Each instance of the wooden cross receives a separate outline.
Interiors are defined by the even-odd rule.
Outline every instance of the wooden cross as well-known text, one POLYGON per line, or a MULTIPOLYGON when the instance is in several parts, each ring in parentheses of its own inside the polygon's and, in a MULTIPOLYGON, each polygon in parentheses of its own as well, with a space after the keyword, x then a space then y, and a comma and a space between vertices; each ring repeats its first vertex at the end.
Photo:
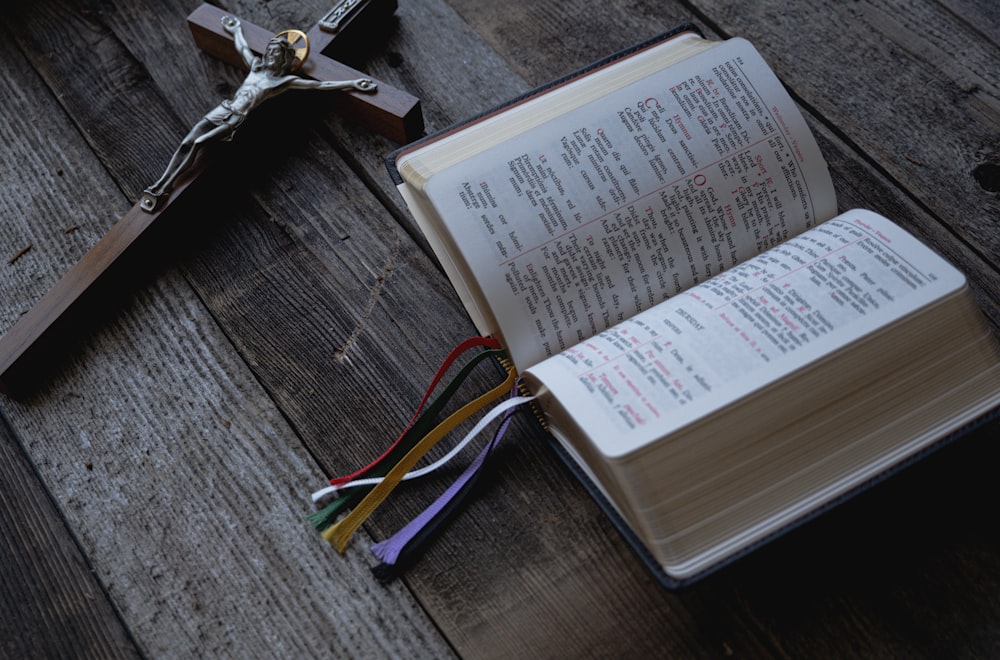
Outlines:
MULTIPOLYGON (((13 396, 29 393, 39 383, 56 354, 58 345, 73 333, 79 321, 88 319, 91 306, 106 301, 129 264, 142 258, 143 245, 152 241, 157 221, 170 207, 203 173, 204 164, 196 161, 174 183, 169 192, 151 211, 139 200, 76 265, 67 272, 0 340, 0 391, 13 396)), ((323 19, 307 33, 314 54, 299 68, 300 75, 319 80, 360 79, 364 75, 331 58, 328 53, 354 31, 359 31, 376 20, 385 20, 393 14, 397 6, 396 0, 340 0, 323 19)), ((349 119, 401 143, 406 143, 420 136, 424 128, 418 98, 377 81, 376 93, 335 92, 337 110, 349 119)), ((246 66, 233 44, 233 36, 223 29, 222 20, 226 15, 222 10, 204 3, 188 16, 188 22, 197 45, 210 54, 238 66, 246 66)), ((265 29, 241 22, 248 47, 259 57, 273 35, 265 29)))

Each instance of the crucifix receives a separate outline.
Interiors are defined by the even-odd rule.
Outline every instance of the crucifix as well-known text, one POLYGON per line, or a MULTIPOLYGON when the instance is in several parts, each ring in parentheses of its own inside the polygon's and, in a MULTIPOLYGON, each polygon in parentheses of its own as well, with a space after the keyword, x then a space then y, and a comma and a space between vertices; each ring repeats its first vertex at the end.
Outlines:
POLYGON ((251 69, 233 96, 211 111, 191 129, 157 181, 151 184, 132 208, 0 339, 0 391, 14 396, 30 391, 40 377, 40 370, 50 359, 59 342, 73 331, 75 322, 87 316, 88 307, 105 296, 125 263, 136 259, 143 240, 170 208, 201 175, 205 167, 199 148, 207 142, 229 140, 251 110, 264 101, 288 89, 338 90, 336 108, 345 117, 403 144, 421 135, 423 124, 418 98, 373 80, 327 55, 344 37, 376 20, 389 18, 396 9, 396 0, 341 0, 307 33, 294 29, 274 34, 230 16, 214 6, 203 4, 187 17, 196 44, 206 52, 235 65, 251 69), (310 47, 319 53, 309 58, 310 47))

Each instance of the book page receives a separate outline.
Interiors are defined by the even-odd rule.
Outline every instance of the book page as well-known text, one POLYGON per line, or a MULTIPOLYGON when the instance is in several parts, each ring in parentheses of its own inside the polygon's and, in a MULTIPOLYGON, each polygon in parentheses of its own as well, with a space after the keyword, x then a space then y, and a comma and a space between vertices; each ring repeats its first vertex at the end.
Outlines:
MULTIPOLYGON (((504 141, 428 179, 425 192, 452 234, 491 310, 511 356, 520 369, 555 354, 835 215, 835 199, 825 164, 796 107, 771 71, 749 43, 735 38, 504 141)), ((572 82, 551 94, 575 94, 572 82)), ((594 84, 594 75, 584 77, 580 84, 594 84)))
POLYGON ((543 362, 528 372, 546 386, 606 456, 621 456, 659 438, 907 314, 964 286, 964 276, 893 223, 869 211, 851 211, 787 242, 543 362))

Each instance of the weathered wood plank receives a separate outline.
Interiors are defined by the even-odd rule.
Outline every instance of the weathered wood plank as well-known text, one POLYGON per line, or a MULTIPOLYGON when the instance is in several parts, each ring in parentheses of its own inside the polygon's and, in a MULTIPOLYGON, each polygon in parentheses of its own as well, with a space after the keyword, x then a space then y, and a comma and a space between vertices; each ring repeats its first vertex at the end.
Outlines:
POLYGON ((94 657, 137 657, 138 653, 99 583, 90 572, 86 558, 81 553, 20 448, 4 424, 0 429, 0 654, 7 658, 28 657, 67 657, 75 655, 94 657))
MULTIPOLYGON (((335 564, 302 522, 308 505, 298 492, 323 478, 298 440, 185 281, 169 270, 141 289, 116 317, 87 341, 46 391, 26 402, 0 404, 90 561, 144 655, 253 655, 265 651, 279 655, 449 655, 449 649, 403 589, 373 590, 365 557, 356 551, 335 564)), ((51 218, 113 218, 129 205, 115 189, 138 190, 148 178, 104 140, 143 108, 156 106, 170 129, 180 126, 98 13, 56 3, 37 3, 23 13, 6 12, 5 25, 31 53, 45 53, 34 61, 53 92, 12 79, 14 93, 4 96, 2 116, 28 118, 40 106, 51 110, 19 126, 20 139, 3 152, 4 182, 9 171, 28 181, 52 177, 51 153, 63 159, 62 169, 76 180, 75 194, 44 199, 49 215, 26 214, 17 194, 3 197, 4 216, 16 219, 12 232, 43 232, 48 240, 10 265, 3 282, 4 319, 16 315, 19 287, 26 303, 50 286, 58 270, 50 253, 72 255, 78 233, 46 228, 51 218), (97 160, 53 99, 60 97, 85 136, 107 160, 97 160), (39 277, 30 271, 34 258, 49 269, 39 277)), ((150 138, 145 154, 171 149, 173 140, 150 138)), ((174 7, 177 33, 185 30, 183 7, 174 7)), ((126 6, 122 11, 133 20, 150 12, 126 6)), ((30 187, 31 204, 44 187, 30 187)), ((21 245, 23 236, 2 243, 21 245)))
MULTIPOLYGON (((129 282, 136 277, 137 265, 144 267, 149 263, 149 253, 162 246, 159 240, 161 232, 159 219, 166 211, 166 202, 152 214, 136 204, 75 264, 36 302, 0 338, 0 392, 14 396, 23 396, 45 381, 62 357, 62 350, 98 312, 124 294, 129 282)), ((175 200, 192 185, 193 170, 176 184, 170 194, 170 201, 175 200)))
POLYGON ((221 654, 246 657, 266 648, 279 655, 448 653, 404 590, 372 591, 367 557, 355 551, 335 564, 302 522, 309 505, 294 493, 322 477, 288 428, 187 287, 174 275, 163 275, 153 288, 144 290, 131 308, 81 356, 83 365, 59 378, 48 397, 32 401, 7 413, 143 653, 157 655, 221 654))

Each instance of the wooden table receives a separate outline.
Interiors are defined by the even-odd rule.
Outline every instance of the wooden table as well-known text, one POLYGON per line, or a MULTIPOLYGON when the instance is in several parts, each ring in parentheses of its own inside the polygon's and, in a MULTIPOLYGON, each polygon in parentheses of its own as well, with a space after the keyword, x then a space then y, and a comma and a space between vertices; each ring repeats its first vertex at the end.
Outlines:
MULTIPOLYGON (((55 655, 181 657, 442 656, 485 657, 812 656, 984 657, 1000 653, 1000 572, 996 424, 953 445, 868 493, 684 591, 673 593, 659 587, 530 423, 521 419, 507 439, 488 485, 404 579, 383 587, 371 577, 368 543, 394 532, 444 487, 436 480, 405 489, 370 521, 342 558, 305 523, 311 490, 372 458, 401 428, 444 354, 474 330, 391 184, 381 159, 397 145, 333 115, 324 101, 305 92, 259 111, 222 157, 226 173, 188 206, 124 301, 81 330, 45 387, 27 400, 0 399, 0 657, 55 655)), ((680 22, 693 20, 713 36, 743 36, 755 43, 800 103, 832 168, 841 208, 870 207, 900 222, 964 270, 994 328, 1000 323, 1000 13, 992 0, 920 2, 704 2, 403 0, 394 20, 351 64, 421 98, 427 130, 434 131, 680 22)), ((198 0, 134 0, 112 3, 40 0, 3 12, 0 45, 0 331, 10 327, 129 207, 157 173, 185 130, 239 82, 241 73, 195 49, 184 20, 198 0)), ((316 0, 233 1, 227 8, 249 21, 279 29, 313 23, 328 7, 316 0)))

